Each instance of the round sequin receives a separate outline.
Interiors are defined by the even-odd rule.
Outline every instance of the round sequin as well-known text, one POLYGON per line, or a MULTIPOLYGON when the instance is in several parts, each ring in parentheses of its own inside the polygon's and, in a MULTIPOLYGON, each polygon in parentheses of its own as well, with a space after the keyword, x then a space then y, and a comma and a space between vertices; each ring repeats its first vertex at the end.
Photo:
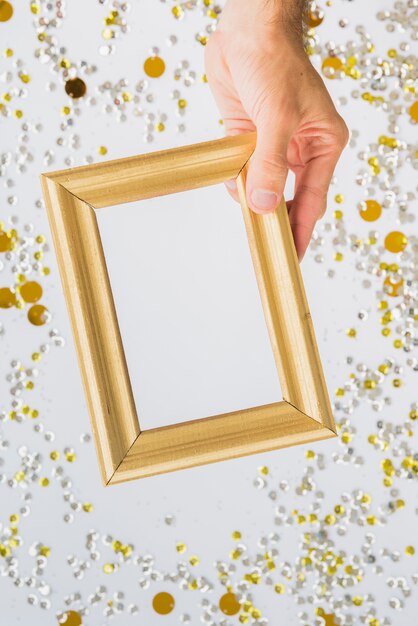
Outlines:
POLYGON ((0 22, 5 22, 11 19, 11 18, 13 14, 13 7, 8 1, 4 0, 0 0, 0 22))
POLYGON ((343 66, 342 60, 337 57, 328 57, 323 60, 322 65, 322 71, 324 75, 328 78, 333 79, 335 78, 335 73, 341 70, 343 66))
POLYGON ((409 109, 409 114, 412 119, 416 122, 418 123, 418 100, 414 102, 409 109))
POLYGON ((398 281, 394 281, 392 277, 388 275, 384 281, 385 292, 388 296, 392 297, 396 297, 400 295, 400 291, 404 283, 404 282, 403 278, 398 281))
POLYGON ((8 251, 12 249, 12 240, 10 236, 5 232, 4 231, 0 231, 0 252, 4 252, 8 251))
POLYGON ((0 308, 10 308, 16 305, 16 295, 10 288, 4 287, 5 288, 0 288, 0 308))
POLYGON ((403 233, 399 231, 391 231, 385 238, 384 243, 385 247, 389 252, 396 253, 402 252, 406 248, 408 241, 407 237, 403 233))
POLYGON ((28 311, 28 318, 31 323, 36 326, 40 326, 45 324, 48 320, 48 311, 45 306, 38 304, 34 304, 28 311))
POLYGON ((82 626, 82 619, 80 614, 76 611, 70 610, 71 611, 66 611, 63 615, 63 616, 59 621, 59 626, 82 626))
POLYGON ((152 78, 156 78, 161 77, 165 70, 165 63, 161 57, 157 56, 151 56, 146 59, 144 63, 144 70, 147 76, 152 78))
POLYGON ((153 608, 155 612, 161 615, 165 615, 170 613, 174 609, 175 603, 174 597, 170 593, 166 592, 160 592, 153 597, 152 604, 153 608))
POLYGON ((225 615, 232 616, 236 614, 241 610, 241 606, 236 597, 234 593, 229 592, 225 594, 220 598, 219 603, 219 608, 225 615))
POLYGON ((76 99, 83 97, 86 93, 87 88, 85 83, 80 77, 76 77, 66 81, 65 86, 65 91, 71 98, 76 99))
POLYGON ((360 217, 364 220, 369 222, 376 221, 381 216, 382 210, 381 204, 374 200, 366 200, 364 204, 365 208, 360 210, 360 217))
POLYGON ((307 23, 310 28, 314 28, 319 26, 323 22, 324 18, 324 12, 318 8, 314 9, 316 10, 311 10, 308 12, 307 19, 307 23))
POLYGON ((25 302, 30 303, 34 303, 38 301, 42 296, 43 291, 41 285, 35 281, 28 281, 21 285, 19 290, 22 297, 25 302))

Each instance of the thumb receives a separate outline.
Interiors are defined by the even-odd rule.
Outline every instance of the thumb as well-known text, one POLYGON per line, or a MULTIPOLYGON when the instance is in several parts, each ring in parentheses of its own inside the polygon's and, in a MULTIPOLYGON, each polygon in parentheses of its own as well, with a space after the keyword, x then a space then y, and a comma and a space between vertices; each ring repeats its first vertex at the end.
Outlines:
POLYGON ((257 136, 256 147, 250 161, 246 186, 246 194, 249 207, 257 213, 272 211, 276 208, 283 194, 288 171, 288 167, 286 154, 291 135, 290 127, 282 128, 280 124, 271 124, 275 116, 271 116, 268 124, 257 125, 257 136))

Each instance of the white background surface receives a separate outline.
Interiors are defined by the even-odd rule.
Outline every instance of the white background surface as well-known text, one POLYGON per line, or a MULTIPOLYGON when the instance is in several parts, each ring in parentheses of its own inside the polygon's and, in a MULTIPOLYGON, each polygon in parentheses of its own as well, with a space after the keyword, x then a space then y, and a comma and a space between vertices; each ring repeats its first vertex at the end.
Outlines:
MULTIPOLYGON (((31 576, 35 560, 27 553, 32 543, 39 540, 52 547, 44 577, 51 588, 51 611, 27 604, 28 587, 18 588, 7 578, 0 579, 3 621, 9 626, 17 624, 56 625, 55 611, 64 610, 64 597, 78 591, 84 605, 99 584, 107 585, 109 599, 115 591, 124 591, 127 603, 138 603, 141 612, 135 618, 123 614, 110 621, 103 616, 104 604, 91 610, 84 623, 89 626, 178 624, 183 613, 191 614, 193 624, 199 623, 204 611, 200 603, 206 598, 215 605, 223 592, 213 563, 228 558, 235 545, 230 532, 240 530, 251 557, 265 551, 259 539, 277 531, 280 536, 278 563, 296 563, 300 555, 300 540, 304 527, 276 525, 276 506, 284 506, 287 512, 307 507, 322 491, 322 513, 329 513, 344 493, 366 488, 373 496, 372 510, 376 515, 390 498, 381 481, 381 453, 366 443, 379 418, 402 424, 416 395, 416 374, 408 373, 401 391, 386 387, 393 402, 378 414, 364 397, 352 418, 356 429, 355 454, 364 457, 363 466, 335 465, 332 455, 345 450, 337 439, 315 445, 315 450, 324 455, 325 470, 316 472, 314 492, 302 497, 296 494, 306 466, 304 446, 128 483, 107 489, 101 486, 93 443, 80 443, 80 434, 90 431, 88 417, 70 327, 53 250, 47 259, 53 273, 44 284, 45 298, 53 317, 50 327, 56 327, 66 339, 65 349, 52 349, 39 367, 35 403, 46 429, 55 432, 54 448, 75 447, 77 463, 62 463, 76 501, 94 503, 93 514, 76 513, 70 525, 62 520, 71 509, 57 480, 47 490, 32 486, 31 514, 20 523, 24 544, 19 554, 20 576, 31 576), (148 589, 139 589, 140 569, 129 563, 111 577, 102 573, 102 564, 115 556, 99 541, 100 560, 91 566, 82 580, 76 580, 66 558, 88 559, 85 534, 92 529, 134 545, 137 553, 154 555, 156 569, 162 572, 174 571, 178 561, 196 553, 201 561, 193 573, 208 577, 215 587, 211 593, 192 592, 165 581, 153 582, 148 589), (159 618, 150 607, 151 598, 160 589, 169 589, 176 598, 176 610, 167 618, 159 618), (270 468, 268 487, 259 490, 252 484, 262 464, 270 468), (279 492, 279 502, 273 502, 267 494, 284 480, 289 480, 289 492, 279 492), (176 554, 175 543, 183 540, 189 548, 185 556, 176 554), (176 518, 170 527, 163 521, 168 513, 176 518)), ((134 1, 129 16, 130 34, 116 42, 117 53, 106 59, 98 54, 104 7, 76 0, 67 3, 67 18, 59 33, 59 41, 75 59, 87 58, 97 63, 100 71, 89 79, 89 94, 100 81, 127 78, 132 86, 142 76, 142 64, 152 45, 158 45, 167 63, 167 77, 153 85, 154 103, 144 105, 151 111, 170 114, 166 132, 156 137, 155 146, 142 143, 144 119, 130 114, 126 123, 117 123, 115 115, 105 113, 102 106, 82 106, 82 113, 75 120, 75 128, 82 141, 80 151, 55 145, 61 119, 59 108, 66 102, 62 87, 46 67, 33 58, 35 36, 27 6, 15 3, 15 15, 12 22, 0 27, 1 47, 12 46, 34 75, 25 109, 32 120, 43 124, 42 134, 29 133, 34 159, 23 176, 10 169, 19 203, 12 210, 23 224, 30 221, 51 240, 45 212, 35 207, 35 200, 40 198, 38 172, 65 167, 64 160, 70 153, 78 166, 101 145, 108 145, 110 159, 220 136, 219 117, 207 86, 198 82, 190 90, 168 78, 179 61, 187 59, 199 77, 203 69, 203 49, 194 40, 194 33, 201 29, 202 17, 192 12, 180 23, 174 21, 167 4, 134 1), (188 101, 187 117, 175 118, 176 104, 168 96, 172 88, 179 88, 188 101), (54 151, 54 162, 48 166, 42 161, 47 147, 54 151), (175 31, 179 45, 169 49, 164 42, 175 31), (176 135, 175 124, 185 120, 187 133, 176 135), (46 82, 56 80, 58 89, 51 93, 45 89, 46 82)), ((301 266, 331 397, 356 365, 346 365, 347 355, 374 368, 393 350, 381 337, 375 295, 380 283, 364 289, 364 275, 356 270, 357 256, 348 254, 345 264, 335 268, 332 234, 326 237, 323 264, 314 263, 314 252, 309 253, 301 266), (354 324, 358 330, 356 341, 350 340, 344 331, 354 324), (360 308, 370 312, 366 322, 357 322, 360 308), (331 280, 325 275, 331 266, 337 275, 331 280)), ((377 539, 372 551, 384 572, 379 576, 371 565, 355 592, 373 597, 379 619, 386 617, 396 626, 414 626, 416 619, 416 591, 411 578, 417 564, 403 556, 404 545, 416 539, 416 492, 411 482, 398 483, 407 505, 384 525, 371 528, 377 539), (401 591, 387 588, 388 576, 406 576, 413 593, 401 614, 388 606, 390 596, 402 597, 401 591), (399 564, 383 558, 379 550, 384 546, 403 554, 399 564)), ((348 81, 326 83, 335 98, 344 94, 349 104, 340 108, 350 127, 360 132, 356 147, 347 149, 337 169, 337 180, 329 195, 344 193, 347 229, 365 237, 371 226, 360 220, 354 208, 366 192, 355 184, 358 151, 387 130, 386 116, 349 97, 356 84, 348 81)), ((329 9, 320 33, 322 41, 356 39, 355 25, 365 24, 382 54, 405 35, 388 35, 374 17, 379 9, 393 6, 392 1, 348 2, 340 0, 329 9), (342 31, 337 25, 340 18, 348 17, 349 27, 342 31)), ((46 339, 49 328, 33 328, 19 311, 2 311, 6 331, 2 340, 2 392, 7 398, 9 362, 16 357, 30 366, 30 354, 46 339)), ((270 624, 292 626, 305 623, 299 616, 306 610, 312 625, 314 606, 306 598, 315 591, 313 574, 303 595, 305 603, 299 606, 291 595, 278 596, 267 586, 251 589, 256 604, 270 624)), ((2 471, 12 475, 16 469, 18 448, 24 444, 45 458, 44 473, 51 472, 53 464, 47 459, 51 448, 29 420, 21 424, 7 422, 4 434, 7 443, 2 471)), ((361 555, 361 544, 368 529, 351 523, 346 538, 329 531, 339 550, 361 555)), ((24 491, 1 486, 2 522, 21 505, 24 491)), ((255 394, 271 394, 271 364, 261 350, 253 367, 263 359, 263 370, 257 370, 255 394)), ((1 120, 1 151, 14 150, 20 130, 15 120, 1 120)), ((123 248, 115 263, 125 261, 124 280, 138 280, 138 270, 130 268, 123 248)), ((9 188, 1 187, 2 212, 6 212, 9 188)), ((402 183, 407 190, 415 185, 411 171, 402 183)), ((332 201, 328 215, 319 230, 332 221, 332 201)), ((127 226, 123 220, 121 232, 111 235, 119 238, 127 226)), ((240 299, 251 286, 246 281, 240 299)), ((223 616, 218 612, 214 617, 218 624, 223 616)), ((234 242, 238 251, 243 239, 234 242)), ((239 623, 234 617, 227 624, 239 623)), ((383 222, 377 226, 387 232, 383 222)), ((336 598, 345 593, 339 588, 336 598)))

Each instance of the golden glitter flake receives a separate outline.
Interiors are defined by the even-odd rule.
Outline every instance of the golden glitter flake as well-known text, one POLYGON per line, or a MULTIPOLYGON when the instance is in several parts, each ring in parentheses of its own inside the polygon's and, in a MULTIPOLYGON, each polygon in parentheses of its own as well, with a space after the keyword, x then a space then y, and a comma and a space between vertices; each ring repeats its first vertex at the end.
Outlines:
POLYGON ((174 597, 170 593, 166 592, 160 592, 153 597, 152 604, 153 608, 155 612, 161 615, 165 615, 170 613, 174 609, 175 603, 174 597))
POLYGON ((234 593, 226 593, 220 598, 219 603, 219 607, 222 612, 226 615, 231 616, 235 615, 241 610, 241 606, 236 597, 234 593))
POLYGON ((13 14, 13 7, 9 2, 4 0, 0 0, 0 22, 5 22, 11 19, 11 18, 13 14))
POLYGON ((76 611, 70 610, 71 611, 66 611, 63 615, 63 616, 59 621, 59 626, 81 626, 82 624, 82 619, 80 614, 76 611))
POLYGON ((5 288, 0 288, 0 308, 10 308, 16 305, 16 295, 10 288, 4 287, 5 288))
POLYGON ((48 320, 48 310, 44 305, 36 304, 31 307, 28 311, 28 318, 31 323, 36 326, 41 326, 45 324, 48 320))
POLYGON ((161 77, 165 70, 165 63, 161 57, 157 56, 153 56, 147 58, 144 63, 144 71, 146 75, 152 78, 156 78, 161 77))
POLYGON ((385 237, 384 246, 389 252, 396 253, 402 252, 406 248, 408 241, 407 237, 401 232, 399 231, 392 231, 385 237))
POLYGON ((369 199, 364 202, 364 207, 360 211, 360 217, 364 220, 369 222, 376 221, 381 216, 382 210, 381 204, 374 200, 369 199))
POLYGON ((20 294, 25 302, 30 303, 34 303, 38 301, 42 296, 43 291, 41 285, 35 281, 28 281, 19 287, 20 294))

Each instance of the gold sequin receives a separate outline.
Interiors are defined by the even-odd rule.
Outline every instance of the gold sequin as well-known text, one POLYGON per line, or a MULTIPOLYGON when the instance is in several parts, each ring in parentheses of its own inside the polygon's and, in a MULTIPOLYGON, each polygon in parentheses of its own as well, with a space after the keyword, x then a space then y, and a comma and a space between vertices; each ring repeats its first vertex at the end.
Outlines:
POLYGON ((160 592, 155 595, 152 602, 152 605, 155 612, 161 615, 165 615, 171 612, 174 608, 175 604, 174 597, 170 593, 166 592, 160 592))
POLYGON ((87 88, 85 83, 80 77, 76 77, 66 81, 65 86, 65 91, 71 98, 76 99, 83 97, 86 93, 87 88))
POLYGON ((45 306, 38 304, 34 304, 28 311, 28 318, 31 323, 36 326, 40 326, 45 324, 48 320, 48 310, 45 306))
POLYGON ((38 301, 42 296, 43 291, 41 286, 38 282, 34 281, 29 281, 21 285, 19 290, 22 297, 25 302, 30 303, 34 303, 38 301))
POLYGON ((13 245, 13 243, 11 237, 6 232, 2 231, 0 231, 0 252, 6 252, 11 250, 13 245))
POLYGON ((219 603, 219 607, 222 612, 226 615, 231 616, 235 615, 241 610, 241 606, 236 597, 234 593, 230 592, 225 594, 220 598, 219 603))
POLYGON ((386 250, 393 253, 397 253, 402 252, 406 248, 408 241, 407 237, 403 233, 399 231, 391 231, 386 237, 384 243, 386 250))
POLYGON ((11 19, 11 18, 13 14, 13 7, 8 1, 4 0, 0 0, 0 22, 5 22, 11 19))
POLYGON ((418 123, 418 100, 414 102, 409 109, 409 114, 412 119, 416 122, 418 123))
POLYGON ((369 199, 365 201, 365 208, 360 210, 360 217, 364 220, 369 222, 376 221, 381 216, 382 210, 381 204, 374 200, 369 199))
POLYGON ((9 288, 5 287, 0 289, 0 308, 10 308, 16 305, 16 294, 9 288))
POLYGON ((165 63, 161 57, 157 56, 153 56, 146 59, 144 63, 144 71, 146 75, 152 78, 158 78, 164 73, 165 69, 165 63))
POLYGON ((324 75, 328 78, 333 79, 335 78, 335 73, 343 69, 343 64, 341 60, 337 57, 328 57, 323 60, 322 66, 322 71, 324 75))
POLYGON ((80 614, 76 611, 70 610, 71 611, 66 611, 63 616, 60 620, 59 622, 59 626, 81 626, 82 624, 82 618, 80 614))
POLYGON ((324 12, 318 8, 314 9, 316 10, 311 10, 308 12, 307 19, 307 24, 310 28, 314 28, 318 26, 323 22, 324 18, 324 12))

